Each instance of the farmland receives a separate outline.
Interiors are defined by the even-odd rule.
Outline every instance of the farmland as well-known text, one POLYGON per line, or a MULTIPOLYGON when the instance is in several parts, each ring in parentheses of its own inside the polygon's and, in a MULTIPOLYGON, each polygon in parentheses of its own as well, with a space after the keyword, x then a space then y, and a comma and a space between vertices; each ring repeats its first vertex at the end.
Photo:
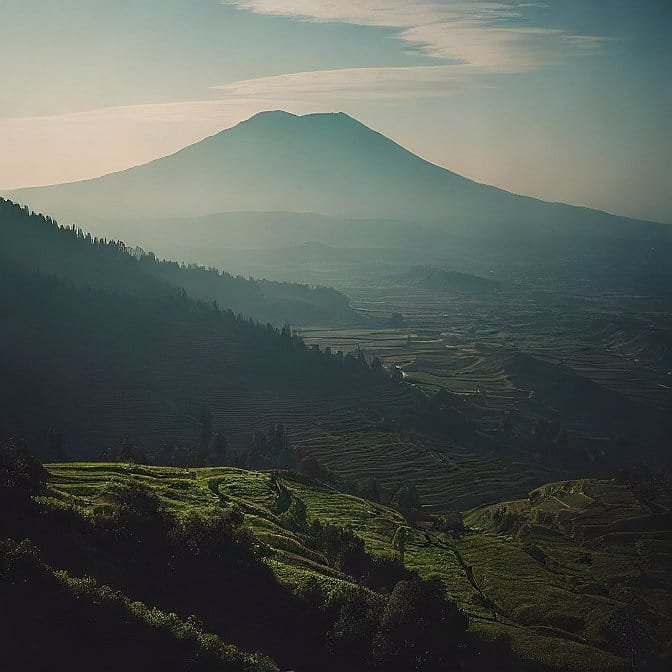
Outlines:
MULTIPOLYGON (((409 528, 405 563, 424 577, 440 577, 448 593, 470 617, 471 628, 489 637, 505 634, 523 659, 550 665, 553 670, 628 670, 630 655, 647 656, 649 651, 669 639, 670 607, 665 598, 672 579, 669 572, 672 541, 669 530, 669 513, 659 508, 655 512, 635 497, 629 486, 612 481, 584 480, 547 485, 532 491, 526 499, 485 506, 465 512, 466 533, 456 536, 435 528, 430 517, 409 528), (628 638, 618 637, 619 628, 627 628, 628 638)), ((124 483, 142 483, 154 489, 167 508, 178 515, 214 507, 237 508, 243 512, 246 527, 268 548, 267 561, 280 581, 296 590, 315 579, 327 590, 335 590, 352 580, 328 564, 310 545, 301 530, 289 530, 275 511, 278 482, 305 505, 308 518, 354 528, 374 555, 391 555, 394 531, 408 524, 397 511, 288 473, 249 472, 230 468, 179 469, 116 464, 51 464, 48 502, 91 512, 104 503, 110 487, 124 483)))
MULTIPOLYGON (((395 247, 346 248, 347 240, 314 242, 279 250, 226 250, 192 251, 202 263, 214 263, 236 270, 244 268, 273 279, 306 281, 334 286, 348 296, 360 320, 341 328, 305 324, 295 327, 308 344, 348 352, 360 350, 380 357, 387 367, 399 367, 406 382, 430 396, 444 390, 449 396, 448 405, 463 414, 478 432, 507 445, 494 451, 519 461, 522 449, 526 465, 539 461, 556 469, 577 467, 576 476, 596 469, 606 475, 614 465, 630 461, 633 455, 659 465, 667 460, 672 411, 672 265, 672 247, 667 242, 605 241, 597 247, 579 239, 571 242, 560 239, 552 246, 533 240, 514 240, 489 247, 482 241, 446 236, 430 251, 418 243, 395 247), (562 450, 544 450, 538 435, 539 424, 552 425, 563 437, 562 450)), ((321 241, 319 228, 305 234, 308 240, 321 241)))
POLYGON ((533 267, 524 273, 498 268, 499 281, 490 288, 439 287, 406 280, 405 274, 389 274, 376 278, 353 275, 348 284, 339 285, 351 298, 354 307, 369 320, 367 326, 346 330, 303 328, 299 330, 307 343, 347 350, 358 348, 378 355, 387 366, 400 368, 406 382, 432 395, 443 389, 480 431, 492 435, 508 423, 512 445, 531 437, 540 420, 557 424, 567 435, 570 452, 567 463, 585 458, 592 463, 607 455, 618 461, 627 459, 628 452, 639 450, 654 462, 664 456, 672 409, 672 397, 669 298, 663 285, 626 296, 606 291, 609 278, 578 280, 554 278, 551 267, 546 278, 535 276, 533 267))

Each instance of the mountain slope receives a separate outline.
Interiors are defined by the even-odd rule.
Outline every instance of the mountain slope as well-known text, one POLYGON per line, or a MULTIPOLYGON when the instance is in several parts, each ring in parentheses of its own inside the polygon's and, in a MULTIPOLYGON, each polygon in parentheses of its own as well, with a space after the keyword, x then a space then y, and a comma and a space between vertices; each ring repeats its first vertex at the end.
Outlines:
POLYGON ((274 282, 232 276, 213 269, 158 260, 153 254, 137 249, 129 249, 122 243, 94 239, 80 231, 60 228, 51 218, 30 214, 15 204, 0 198, 0 247, 3 260, 27 272, 38 271, 60 278, 75 285, 154 298, 174 294, 176 288, 184 289, 193 298, 216 303, 226 308, 264 322, 284 323, 349 322, 356 318, 346 296, 330 288, 274 282))
MULTIPOLYGON (((333 409, 327 399, 347 404, 351 387, 364 395, 385 396, 384 387, 397 393, 385 375, 375 375, 364 362, 324 356, 307 348, 286 330, 281 333, 213 304, 214 298, 232 298, 239 311, 273 305, 263 300, 262 285, 201 270, 159 264, 153 257, 135 258, 122 243, 96 242, 5 201, 0 201, 0 368, 4 384, 0 391, 3 407, 0 432, 19 433, 36 442, 38 451, 51 427, 65 436, 74 455, 89 455, 94 442, 105 447, 120 434, 130 433, 147 446, 157 447, 163 441, 193 441, 194 433, 193 405, 209 404, 218 418, 235 404, 234 416, 244 416, 234 425, 244 443, 252 432, 286 416, 299 423, 312 423, 316 415, 309 409, 316 398, 325 401, 325 416, 333 409), (208 278, 210 291, 219 293, 199 303, 186 294, 180 283, 196 285, 201 274, 208 278)), ((277 285, 292 302, 292 286, 277 285)))
POLYGON ((101 178, 70 184, 20 190, 10 194, 13 199, 68 221, 80 222, 91 219, 194 217, 233 211, 282 212, 308 212, 342 218, 390 219, 438 224, 455 233, 525 235, 537 232, 556 235, 577 234, 654 238, 672 236, 671 228, 651 223, 643 223, 582 208, 547 203, 476 183, 426 161, 344 114, 316 114, 299 117, 283 112, 266 112, 167 157, 101 178))

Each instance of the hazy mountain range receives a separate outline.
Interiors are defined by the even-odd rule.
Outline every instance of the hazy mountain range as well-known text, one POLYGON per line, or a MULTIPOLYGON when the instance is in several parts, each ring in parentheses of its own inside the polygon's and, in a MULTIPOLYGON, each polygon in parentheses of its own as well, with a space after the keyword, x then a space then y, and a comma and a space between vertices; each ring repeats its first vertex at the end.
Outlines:
POLYGON ((297 233, 285 242, 302 242, 312 237, 304 231, 325 222, 306 213, 331 218, 331 225, 348 221, 347 230, 357 230, 357 220, 379 233, 381 224, 413 233, 408 224, 458 235, 521 237, 604 236, 631 239, 672 239, 672 226, 638 221, 584 208, 548 203, 483 185, 425 161, 389 139, 343 113, 297 116, 276 110, 263 113, 167 157, 117 173, 81 182, 20 190, 6 194, 11 199, 58 218, 63 222, 89 226, 94 222, 132 220, 137 228, 137 220, 160 222, 169 219, 180 228, 196 219, 217 217, 215 224, 226 227, 231 218, 239 228, 242 213, 252 213, 241 220, 253 227, 272 227, 274 222, 292 224, 297 233))

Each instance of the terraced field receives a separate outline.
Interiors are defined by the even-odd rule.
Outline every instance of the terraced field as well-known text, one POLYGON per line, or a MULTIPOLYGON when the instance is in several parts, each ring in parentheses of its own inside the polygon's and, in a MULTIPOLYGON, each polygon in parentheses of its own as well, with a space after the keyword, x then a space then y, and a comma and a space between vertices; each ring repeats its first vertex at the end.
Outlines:
POLYGON ((249 447, 253 434, 282 422, 293 446, 304 454, 315 456, 343 477, 354 480, 373 477, 392 489, 409 480, 417 483, 424 505, 431 511, 469 506, 519 496, 552 476, 543 465, 519 466, 515 452, 498 450, 502 446, 479 431, 456 412, 446 412, 428 403, 418 390, 391 380, 382 370, 375 371, 357 358, 341 358, 307 348, 287 334, 276 334, 224 313, 177 298, 159 302, 76 290, 38 278, 20 280, 41 299, 33 305, 20 298, 19 281, 12 277, 5 287, 7 309, 2 317, 0 361, 6 384, 0 388, 0 403, 4 409, 0 430, 27 439, 39 455, 48 456, 50 430, 59 432, 70 455, 94 459, 127 436, 151 456, 175 445, 192 447, 199 441, 201 409, 206 408, 212 416, 212 430, 225 432, 231 450, 240 453, 249 447))
MULTIPOLYGON (((440 577, 450 595, 470 617, 471 627, 488 635, 507 634, 514 649, 528 660, 549 664, 555 671, 631 670, 630 659, 644 660, 672 636, 672 609, 667 599, 672 583, 671 565, 672 551, 669 511, 652 511, 635 498, 629 488, 611 481, 585 480, 548 485, 532 491, 527 499, 480 507, 464 514, 468 532, 458 537, 435 530, 430 519, 409 530, 405 562, 426 577, 440 577)), ((50 465, 50 498, 89 510, 103 502, 112 482, 144 482, 159 494, 167 507, 178 513, 215 506, 238 507, 245 513, 245 524, 269 549, 268 562, 282 582, 297 589, 312 578, 333 589, 350 579, 328 565, 324 557, 310 548, 303 533, 288 531, 273 510, 278 488, 268 472, 250 472, 227 468, 183 469, 83 463, 50 465)), ((276 476, 292 495, 304 501, 309 518, 351 527, 364 539, 369 552, 391 555, 393 534, 407 524, 399 513, 384 506, 338 492, 331 487, 281 473, 276 476)))
POLYGON ((300 329, 307 343, 350 351, 358 348, 380 356, 385 365, 400 367, 406 381, 431 395, 442 389, 454 395, 456 403, 481 432, 495 433, 508 415, 521 433, 530 435, 538 419, 555 419, 567 432, 575 451, 595 457, 607 448, 617 462, 629 451, 640 451, 655 462, 664 451, 664 435, 672 429, 672 386, 669 369, 669 312, 662 311, 656 296, 619 297, 592 289, 582 296, 575 285, 565 283, 553 288, 548 281, 539 285, 504 283, 485 293, 407 287, 394 281, 358 283, 354 280, 343 289, 353 298, 353 304, 373 327, 346 330, 300 329), (395 312, 403 315, 403 325, 392 328, 383 326, 395 312))

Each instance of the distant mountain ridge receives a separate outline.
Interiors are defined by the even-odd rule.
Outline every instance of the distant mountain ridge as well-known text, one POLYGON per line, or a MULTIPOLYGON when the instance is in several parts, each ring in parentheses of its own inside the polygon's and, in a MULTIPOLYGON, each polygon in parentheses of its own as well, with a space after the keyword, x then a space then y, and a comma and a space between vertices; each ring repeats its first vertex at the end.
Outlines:
POLYGON ((498 283, 491 279, 466 273, 432 267, 416 266, 409 271, 399 276, 399 280, 402 284, 419 287, 423 287, 429 290, 473 292, 493 291, 498 287, 498 283))
POLYGON ((52 219, 30 214, 18 205, 0 198, 0 260, 26 272, 39 272, 57 277, 71 284, 152 298, 164 297, 182 289, 195 299, 217 303, 221 306, 261 321, 279 324, 312 322, 333 323, 349 322, 356 318, 347 297, 331 288, 267 281, 232 275, 212 268, 161 260, 141 249, 128 247, 123 243, 95 239, 79 230, 63 229, 52 219))
POLYGON ((202 217, 224 212, 271 212, 312 213, 335 218, 403 221, 412 224, 430 224, 461 235, 584 235, 672 239, 672 227, 650 222, 641 222, 585 208, 544 202, 478 183, 423 160, 396 143, 343 113, 296 116, 282 111, 262 112, 246 121, 161 159, 99 178, 68 184, 18 190, 9 194, 10 198, 69 222, 83 223, 88 219, 166 219, 202 217))

